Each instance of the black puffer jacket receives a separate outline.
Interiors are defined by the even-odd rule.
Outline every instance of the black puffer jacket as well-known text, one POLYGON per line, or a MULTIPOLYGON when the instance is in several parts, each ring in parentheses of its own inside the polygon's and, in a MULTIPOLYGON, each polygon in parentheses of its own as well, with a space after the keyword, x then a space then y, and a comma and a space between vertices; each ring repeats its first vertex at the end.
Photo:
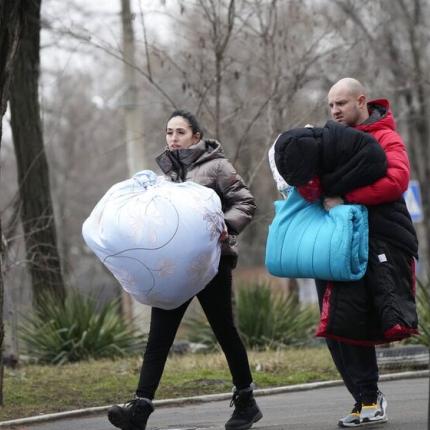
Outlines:
POLYGON ((319 176, 326 196, 341 196, 353 189, 370 184, 385 175, 387 166, 385 153, 378 143, 372 136, 329 120, 323 128, 303 128, 293 129, 283 133, 279 136, 275 144, 275 163, 280 173, 289 184, 295 186, 304 185, 315 176, 319 176))
MULTIPOLYGON (((281 134, 275 144, 275 162, 280 173, 289 184, 295 186, 303 185, 315 176, 320 176, 324 196, 340 196, 346 198, 351 191, 371 184, 384 176, 387 170, 387 163, 384 151, 373 136, 367 133, 330 121, 322 128, 305 128, 293 129, 281 134)), ((369 220, 369 227, 372 237, 376 237, 404 250, 410 255, 416 258, 418 253, 418 243, 416 233, 403 197, 392 202, 368 206, 369 220)))

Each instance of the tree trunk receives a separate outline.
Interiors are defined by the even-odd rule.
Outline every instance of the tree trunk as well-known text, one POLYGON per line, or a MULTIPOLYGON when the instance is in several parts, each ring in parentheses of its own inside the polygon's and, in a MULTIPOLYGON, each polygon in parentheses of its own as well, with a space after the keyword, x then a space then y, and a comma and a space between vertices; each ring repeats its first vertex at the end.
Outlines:
POLYGON ((12 132, 16 156, 20 198, 22 202, 21 220, 25 236, 26 251, 32 282, 33 295, 35 304, 42 300, 45 293, 52 293, 60 300, 64 300, 65 290, 57 244, 57 238, 50 190, 49 171, 44 147, 40 115, 38 90, 40 38, 40 16, 41 0, 27 1, 23 16, 23 24, 22 39, 17 55, 11 87, 10 101, 12 132))
POLYGON ((145 168, 144 161, 143 126, 143 113, 140 107, 141 100, 137 83, 137 78, 135 54, 135 40, 133 26, 134 14, 132 14, 130 6, 130 0, 121 0, 122 13, 121 11, 123 40, 124 80, 124 94, 122 100, 122 105, 124 109, 125 121, 125 134, 127 153, 127 163, 130 176, 145 168))
MULTIPOLYGON (((21 35, 21 28, 22 22, 20 13, 21 5, 21 0, 7 0, 0 3, 0 147, 1 149, 2 131, 2 119, 5 112, 9 95, 10 82, 12 74, 14 62, 21 35)), ((4 335, 3 312, 4 293, 3 272, 4 269, 3 260, 5 250, 4 245, 2 229, 0 219, 0 405, 3 405, 3 347, 4 335)), ((0 177, 1 175, 1 163, 0 165, 0 177)))
POLYGON ((221 126, 220 121, 221 123, 221 99, 222 77, 222 71, 221 73, 223 59, 222 56, 223 55, 216 52, 215 55, 215 82, 216 80, 215 89, 215 139, 221 140, 220 132, 221 126))
MULTIPOLYGON (((127 152, 127 161, 128 171, 130 176, 145 168, 143 133, 143 113, 139 104, 141 100, 137 83, 137 79, 135 65, 136 52, 133 24, 134 15, 131 10, 130 4, 130 0, 121 0, 122 38, 123 43, 124 85, 124 94, 122 104, 124 109, 125 129, 125 136, 127 152)), ((149 307, 142 305, 133 300, 129 294, 123 291, 122 294, 122 305, 123 315, 130 320, 135 320, 138 324, 140 330, 144 333, 149 333, 150 317, 151 312, 149 307)))

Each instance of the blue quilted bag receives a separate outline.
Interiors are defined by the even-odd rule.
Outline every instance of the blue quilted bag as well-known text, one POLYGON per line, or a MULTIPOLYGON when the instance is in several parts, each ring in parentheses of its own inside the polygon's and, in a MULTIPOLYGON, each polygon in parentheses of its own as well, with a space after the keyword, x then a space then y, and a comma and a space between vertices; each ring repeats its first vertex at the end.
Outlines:
POLYGON ((286 200, 275 201, 275 216, 269 228, 266 250, 266 267, 271 274, 279 277, 298 278, 312 278, 325 280, 342 281, 358 280, 363 277, 367 267, 368 255, 368 221, 367 210, 364 206, 344 204, 336 206, 329 211, 324 209, 319 201, 311 203, 305 200, 294 187, 286 200))

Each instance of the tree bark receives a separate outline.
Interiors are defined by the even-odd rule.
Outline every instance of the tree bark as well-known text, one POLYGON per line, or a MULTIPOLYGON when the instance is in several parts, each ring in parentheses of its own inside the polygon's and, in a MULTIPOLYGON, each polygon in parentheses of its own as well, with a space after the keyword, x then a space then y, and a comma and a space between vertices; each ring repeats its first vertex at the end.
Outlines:
POLYGON ((49 170, 44 147, 39 104, 38 86, 40 59, 40 16, 41 0, 25 1, 23 9, 23 25, 21 45, 18 50, 11 87, 10 102, 12 131, 17 164, 20 198, 22 202, 21 220, 25 236, 26 254, 32 281, 32 287, 34 302, 36 306, 46 293, 51 293, 62 301, 65 295, 65 290, 57 244, 57 238, 52 201, 50 191, 49 170))
MULTIPOLYGON (((122 41, 123 43, 123 63, 124 95, 122 101, 124 111, 125 129, 125 136, 127 152, 127 161, 128 171, 130 176, 145 168, 145 160, 143 134, 143 113, 140 105, 141 99, 137 82, 135 37, 133 26, 134 15, 131 9, 130 0, 121 0, 122 41)), ((122 290, 122 311, 126 319, 135 320, 138 324, 139 329, 144 333, 149 333, 151 309, 134 301, 128 293, 122 290)))
POLYGON ((134 15, 131 10, 130 4, 130 0, 121 0, 121 13, 122 25, 123 47, 124 87, 124 94, 122 100, 122 105, 124 109, 125 121, 125 135, 127 151, 127 163, 130 175, 134 174, 138 171, 144 169, 145 165, 143 134, 143 114, 140 106, 141 100, 140 93, 140 89, 137 84, 136 55, 135 40, 133 26, 134 15))
MULTIPOLYGON (((14 62, 20 39, 22 22, 20 13, 22 1, 18 0, 5 0, 0 3, 0 147, 1 149, 2 131, 2 119, 6 110, 9 93, 10 82, 12 74, 14 62)), ((3 274, 4 266, 4 243, 1 223, 0 219, 0 405, 3 405, 3 349, 4 333, 3 314, 4 292, 3 274)), ((1 175, 1 163, 0 165, 0 177, 1 175)))

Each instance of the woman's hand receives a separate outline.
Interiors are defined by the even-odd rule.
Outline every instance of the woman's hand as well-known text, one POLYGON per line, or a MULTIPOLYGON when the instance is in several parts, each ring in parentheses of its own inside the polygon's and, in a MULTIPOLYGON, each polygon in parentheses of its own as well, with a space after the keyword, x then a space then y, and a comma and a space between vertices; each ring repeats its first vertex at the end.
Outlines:
POLYGON ((340 197, 326 197, 325 199, 324 197, 323 203, 324 209, 328 211, 336 206, 337 206, 344 203, 344 200, 340 197))
POLYGON ((219 239, 222 243, 223 242, 227 240, 229 236, 228 231, 226 224, 224 224, 224 227, 219 239))

